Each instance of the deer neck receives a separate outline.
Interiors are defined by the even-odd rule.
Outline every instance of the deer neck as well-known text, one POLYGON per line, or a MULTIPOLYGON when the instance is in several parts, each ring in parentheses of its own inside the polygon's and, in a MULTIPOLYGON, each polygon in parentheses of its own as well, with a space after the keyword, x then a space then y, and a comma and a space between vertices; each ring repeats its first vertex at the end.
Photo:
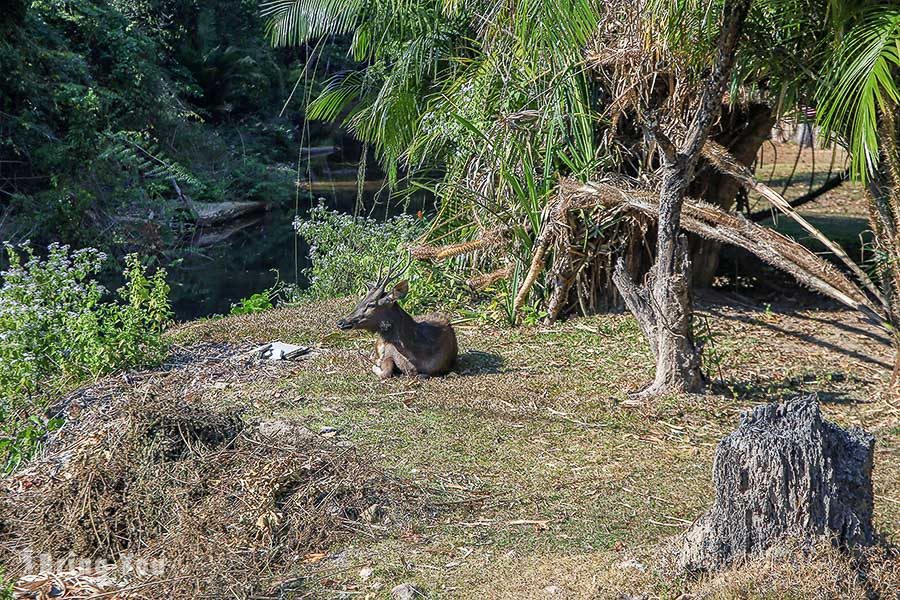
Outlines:
POLYGON ((381 320, 378 333, 383 340, 387 342, 410 342, 413 338, 416 325, 415 320, 398 305, 395 304, 386 318, 381 320))

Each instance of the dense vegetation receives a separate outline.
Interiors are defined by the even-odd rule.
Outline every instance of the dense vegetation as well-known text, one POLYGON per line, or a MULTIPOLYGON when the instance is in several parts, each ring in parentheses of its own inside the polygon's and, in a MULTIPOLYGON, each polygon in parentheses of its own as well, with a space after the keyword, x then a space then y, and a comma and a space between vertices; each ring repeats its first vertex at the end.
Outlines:
POLYGON ((72 251, 66 246, 51 243, 46 258, 38 257, 30 246, 19 248, 7 245, 9 269, 3 272, 0 290, 0 421, 0 472, 12 468, 35 447, 43 434, 62 422, 55 413, 48 420, 42 411, 48 403, 83 381, 122 369, 158 364, 168 352, 168 342, 161 336, 171 317, 164 269, 159 269, 150 277, 136 255, 126 257, 125 285, 118 291, 118 298, 110 299, 96 278, 108 257, 92 248, 72 251))
POLYGON ((193 201, 260 200, 278 204, 292 201, 300 130, 297 126, 300 94, 281 118, 278 114, 304 64, 305 49, 274 52, 264 38, 256 1, 201 2, 182 0, 40 0, 32 2, 16 1, 13 12, 4 12, 0 45, 0 167, 0 237, 9 240, 30 239, 42 244, 53 241, 102 247, 119 257, 130 248, 158 254, 178 244, 185 223, 192 219, 191 210, 173 189, 173 179, 193 201))

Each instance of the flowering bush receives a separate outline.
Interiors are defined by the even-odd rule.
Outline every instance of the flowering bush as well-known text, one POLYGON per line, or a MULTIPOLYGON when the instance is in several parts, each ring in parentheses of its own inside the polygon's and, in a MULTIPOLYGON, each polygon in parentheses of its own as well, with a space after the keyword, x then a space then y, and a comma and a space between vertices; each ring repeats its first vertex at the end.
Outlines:
MULTIPOLYGON (((309 279, 308 295, 315 298, 329 298, 358 294, 373 282, 378 272, 408 255, 408 246, 426 232, 428 223, 425 219, 403 214, 381 222, 326 209, 324 205, 320 204, 310 211, 308 218, 297 218, 294 223, 295 231, 308 243, 311 266, 303 271, 309 279)), ((413 261, 404 276, 410 283, 410 292, 403 304, 412 310, 436 306, 450 308, 459 304, 458 289, 454 284, 454 274, 445 262, 431 265, 413 261)))
POLYGON ((162 332, 171 315, 164 270, 159 270, 149 278, 136 255, 126 257, 125 285, 118 291, 119 301, 104 301, 106 291, 95 279, 106 259, 104 254, 91 248, 71 252, 67 246, 52 243, 45 258, 39 258, 28 244, 20 248, 6 244, 9 268, 1 274, 0 297, 0 418, 3 422, 3 436, 0 440, 0 463, 17 462, 25 446, 31 446, 42 429, 55 425, 34 416, 44 402, 76 383, 123 368, 148 365, 160 361, 168 350, 162 332))

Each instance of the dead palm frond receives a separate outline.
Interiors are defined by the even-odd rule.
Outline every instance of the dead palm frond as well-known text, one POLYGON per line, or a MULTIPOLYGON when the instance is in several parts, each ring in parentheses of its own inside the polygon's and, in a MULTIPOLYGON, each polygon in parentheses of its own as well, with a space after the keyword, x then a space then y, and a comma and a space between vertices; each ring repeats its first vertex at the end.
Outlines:
POLYGON ((481 291, 493 285, 498 282, 511 277, 514 271, 514 265, 511 263, 506 266, 489 273, 484 274, 472 277, 465 283, 474 291, 481 291))
POLYGON ((774 207, 793 220, 842 261, 853 273, 864 287, 880 302, 883 307, 887 307, 887 301, 868 276, 846 253, 839 245, 826 236, 797 212, 783 196, 773 189, 757 180, 749 169, 738 161, 721 145, 712 141, 707 141, 703 149, 703 155, 716 169, 737 179, 740 183, 765 197, 774 207))
MULTIPOLYGON (((751 252, 765 262, 791 275, 801 284, 847 306, 860 311, 876 323, 883 324, 885 319, 871 304, 865 293, 833 265, 790 238, 754 223, 740 215, 728 213, 706 203, 691 199, 684 204, 681 222, 683 228, 702 237, 737 246, 751 252)), ((585 184, 566 179, 561 186, 561 193, 581 204, 591 201, 597 202, 608 208, 622 207, 654 219, 658 213, 656 194, 603 182, 585 184)))
POLYGON ((470 241, 439 246, 428 244, 421 244, 411 248, 410 253, 416 260, 433 260, 437 261, 464 255, 500 244, 503 240, 503 236, 508 232, 504 229, 496 229, 483 232, 480 238, 470 241))

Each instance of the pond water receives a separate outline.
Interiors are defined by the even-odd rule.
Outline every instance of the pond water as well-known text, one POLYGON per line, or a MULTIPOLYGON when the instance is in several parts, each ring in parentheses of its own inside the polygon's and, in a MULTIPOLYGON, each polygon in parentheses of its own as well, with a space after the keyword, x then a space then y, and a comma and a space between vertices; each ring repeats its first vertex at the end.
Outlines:
MULTIPOLYGON (((197 229, 189 243, 167 267, 171 296, 176 319, 181 321, 219 314, 227 314, 235 302, 273 286, 277 280, 305 287, 307 283, 302 270, 309 266, 308 247, 294 232, 292 224, 296 214, 302 216, 322 198, 327 207, 352 213, 357 202, 356 181, 318 182, 313 188, 313 199, 301 199, 298 206, 272 206, 268 211, 221 227, 197 229)), ((363 212, 377 218, 399 214, 404 208, 399 202, 388 202, 389 195, 380 182, 367 182, 363 194, 363 212)), ((432 201, 421 195, 411 200, 405 208, 412 213, 429 207, 432 201)))

